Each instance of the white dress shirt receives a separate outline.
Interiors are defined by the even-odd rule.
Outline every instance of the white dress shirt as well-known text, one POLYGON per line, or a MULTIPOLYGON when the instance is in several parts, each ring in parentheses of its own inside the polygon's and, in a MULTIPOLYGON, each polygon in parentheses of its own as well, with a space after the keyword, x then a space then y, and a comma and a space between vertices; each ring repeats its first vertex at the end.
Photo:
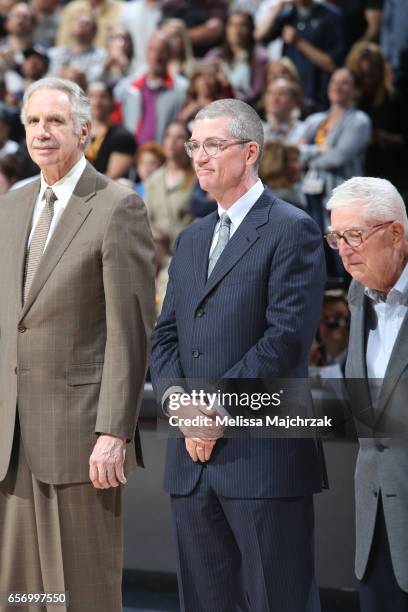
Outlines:
MULTIPOLYGON (((264 187, 260 179, 242 196, 227 210, 223 209, 218 203, 218 212, 219 218, 226 211, 231 221, 230 232, 230 238, 234 234, 245 217, 250 210, 263 193, 264 187)), ((216 225, 210 250, 210 255, 211 255, 217 243, 218 239, 220 224, 220 219, 216 225)))
POLYGON ((403 321, 408 311, 408 264, 407 264, 397 282, 387 295, 384 302, 384 295, 377 291, 366 288, 365 293, 370 299, 369 306, 372 310, 371 314, 374 320, 372 326, 369 330, 366 353, 367 375, 369 379, 376 379, 370 386, 374 406, 377 401, 383 379, 399 332, 403 321))
POLYGON ((41 171, 41 182, 40 189, 34 209, 33 214, 32 226, 28 242, 28 246, 30 246, 34 231, 41 215, 43 209, 46 203, 43 198, 46 187, 51 187, 57 198, 54 204, 54 213, 50 228, 44 248, 45 250, 66 207, 81 176, 86 166, 86 160, 83 155, 80 159, 62 179, 52 185, 47 184, 41 171))

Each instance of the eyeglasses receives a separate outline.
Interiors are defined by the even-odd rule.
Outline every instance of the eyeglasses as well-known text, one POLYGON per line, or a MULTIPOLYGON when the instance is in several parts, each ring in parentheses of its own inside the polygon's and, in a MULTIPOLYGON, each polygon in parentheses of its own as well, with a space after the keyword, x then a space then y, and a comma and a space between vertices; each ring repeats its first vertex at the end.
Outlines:
POLYGON ((358 247, 381 228, 394 222, 395 221, 389 221, 372 226, 372 231, 364 236, 365 230, 354 228, 348 229, 341 233, 334 231, 329 231, 325 236, 326 241, 331 248, 335 250, 339 250, 339 243, 342 238, 348 246, 352 248, 356 248, 358 247))
POLYGON ((206 140, 202 143, 192 140, 185 142, 184 145, 187 154, 190 158, 194 158, 197 154, 202 145, 203 149, 207 156, 212 157, 219 153, 221 151, 231 146, 248 143, 252 141, 248 139, 244 140, 240 140, 230 141, 223 139, 211 139, 206 140))

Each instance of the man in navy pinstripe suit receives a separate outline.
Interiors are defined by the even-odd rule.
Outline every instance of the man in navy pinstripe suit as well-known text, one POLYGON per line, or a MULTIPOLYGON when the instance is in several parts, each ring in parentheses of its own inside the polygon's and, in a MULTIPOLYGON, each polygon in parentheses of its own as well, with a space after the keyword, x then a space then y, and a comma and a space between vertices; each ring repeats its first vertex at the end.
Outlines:
MULTIPOLYGON (((178 236, 169 275, 169 282, 163 310, 152 336, 151 372, 155 390, 166 412, 170 395, 176 392, 181 379, 262 379, 307 377, 307 357, 319 317, 325 277, 325 265, 320 232, 314 222, 303 212, 279 200, 263 185, 256 175, 264 142, 261 121, 253 109, 239 100, 219 100, 202 109, 196 117, 191 139, 186 144, 202 187, 218 201, 218 211, 193 224, 178 236)), ((320 448, 313 439, 228 438, 215 418, 215 411, 191 401, 177 411, 184 438, 169 439, 164 484, 171 498, 179 561, 178 574, 182 609, 188 612, 316 612, 321 609, 314 575, 312 494, 321 491, 323 469, 320 448), (181 418, 202 414, 211 415, 209 426, 200 430, 181 426, 181 418)), ((217 405, 218 414, 226 408, 217 405)))

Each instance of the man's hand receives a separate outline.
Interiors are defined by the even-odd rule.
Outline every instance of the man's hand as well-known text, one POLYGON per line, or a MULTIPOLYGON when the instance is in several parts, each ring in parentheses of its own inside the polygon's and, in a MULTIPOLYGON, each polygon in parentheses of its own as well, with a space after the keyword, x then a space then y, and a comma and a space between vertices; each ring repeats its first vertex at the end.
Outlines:
POLYGON ((173 419, 178 421, 177 425, 186 438, 195 438, 215 440, 223 436, 224 426, 219 424, 216 419, 217 413, 215 410, 211 410, 206 404, 191 401, 185 404, 179 402, 177 409, 169 409, 169 414, 173 419), (193 425, 187 423, 187 420, 199 417, 199 424, 193 425))
POLYGON ((282 36, 283 42, 289 45, 295 45, 297 41, 297 32, 295 28, 289 25, 287 25, 283 27, 282 36))
POLYGON ((190 456, 194 462, 200 461, 204 462, 209 460, 216 442, 216 440, 195 438, 185 438, 185 442, 186 448, 190 456))
POLYGON ((127 480, 124 474, 123 470, 126 446, 126 439, 117 437, 107 434, 101 434, 98 438, 89 461, 90 467, 90 479, 96 489, 106 489, 112 487, 116 487, 120 484, 126 484, 127 480))

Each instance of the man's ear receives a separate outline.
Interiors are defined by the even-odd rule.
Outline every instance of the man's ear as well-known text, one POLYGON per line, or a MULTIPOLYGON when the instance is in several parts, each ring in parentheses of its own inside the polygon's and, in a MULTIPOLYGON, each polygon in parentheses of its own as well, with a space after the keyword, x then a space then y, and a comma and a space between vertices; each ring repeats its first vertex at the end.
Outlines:
POLYGON ((256 162, 258 158, 259 152, 259 145, 255 141, 252 141, 248 144, 248 148, 247 161, 249 165, 254 165, 256 162))
POLYGON ((395 246, 399 244, 404 238, 405 233, 403 225, 398 221, 394 221, 391 226, 392 238, 393 243, 395 246))

